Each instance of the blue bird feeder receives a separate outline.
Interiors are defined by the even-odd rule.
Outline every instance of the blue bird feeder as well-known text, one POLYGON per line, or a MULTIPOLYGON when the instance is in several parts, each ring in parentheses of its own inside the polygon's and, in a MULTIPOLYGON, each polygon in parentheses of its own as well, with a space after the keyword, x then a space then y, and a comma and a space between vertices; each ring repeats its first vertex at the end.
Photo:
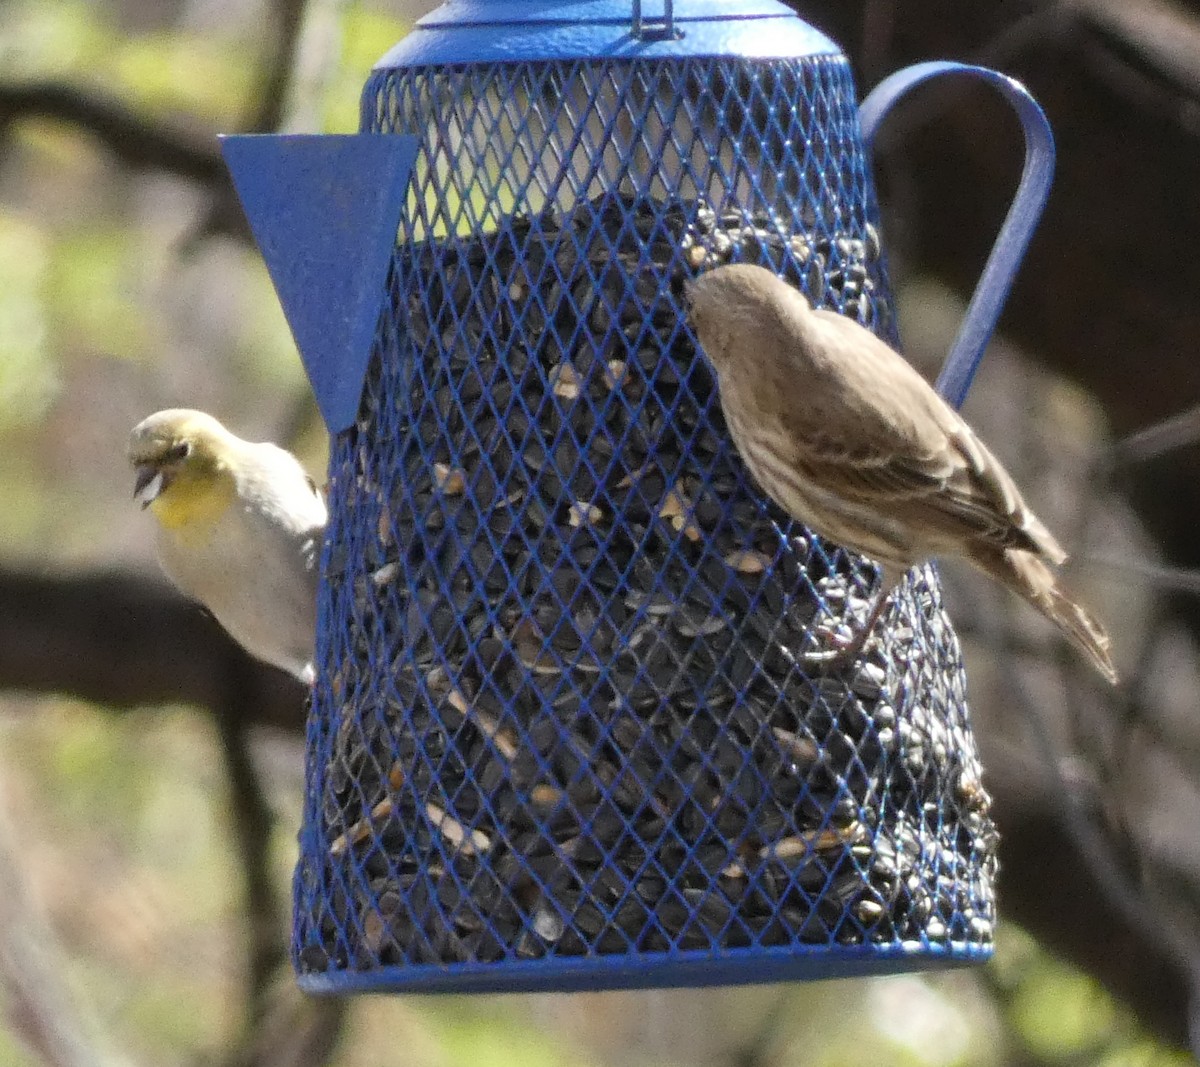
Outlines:
POLYGON ((229 137, 224 149, 333 437, 303 824, 295 883, 294 964, 309 992, 566 990, 847 976, 980 961, 992 952, 996 839, 968 717, 960 652, 931 567, 912 572, 856 664, 827 657, 836 633, 862 618, 877 577, 872 565, 818 539, 767 503, 741 466, 680 300, 683 280, 722 262, 765 264, 825 305, 897 342, 867 151, 876 128, 895 98, 934 74, 982 76, 1012 100, 1027 130, 1026 175, 939 385, 961 402, 1048 190, 1054 152, 1043 114, 1017 83, 983 69, 931 63, 894 75, 858 109, 847 60, 830 41, 773 0, 680 0, 653 12, 616 0, 455 0, 427 17, 377 65, 363 93, 362 133, 350 137, 229 137))

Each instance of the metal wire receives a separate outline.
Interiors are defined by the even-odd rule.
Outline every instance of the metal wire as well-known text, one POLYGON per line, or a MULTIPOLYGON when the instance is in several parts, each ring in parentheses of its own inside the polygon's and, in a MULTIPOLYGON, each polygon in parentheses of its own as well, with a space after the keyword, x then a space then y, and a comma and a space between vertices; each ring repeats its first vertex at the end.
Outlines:
POLYGON ((981 959, 991 952, 995 839, 966 712, 960 653, 930 568, 910 575, 861 662, 843 671, 822 666, 832 635, 865 615, 875 571, 816 538, 762 501, 728 441, 709 374, 677 300, 684 277, 731 259, 769 264, 812 298, 896 339, 848 68, 839 57, 752 63, 726 59, 517 63, 377 71, 364 94, 364 128, 417 134, 422 140, 359 419, 334 442, 304 827, 296 879, 295 961, 308 990, 585 988, 822 977, 981 959))

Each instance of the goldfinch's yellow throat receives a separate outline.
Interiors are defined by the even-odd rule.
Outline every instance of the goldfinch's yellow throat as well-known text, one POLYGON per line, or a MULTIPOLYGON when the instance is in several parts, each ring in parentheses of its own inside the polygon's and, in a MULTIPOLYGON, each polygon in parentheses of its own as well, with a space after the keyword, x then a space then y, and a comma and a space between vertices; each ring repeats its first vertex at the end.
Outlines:
POLYGON ((134 498, 145 508, 149 507, 162 525, 174 529, 186 528, 197 529, 217 519, 231 504, 236 491, 233 475, 221 458, 223 440, 228 434, 215 419, 196 411, 172 409, 155 414, 136 426, 130 438, 129 457, 135 469, 134 498))

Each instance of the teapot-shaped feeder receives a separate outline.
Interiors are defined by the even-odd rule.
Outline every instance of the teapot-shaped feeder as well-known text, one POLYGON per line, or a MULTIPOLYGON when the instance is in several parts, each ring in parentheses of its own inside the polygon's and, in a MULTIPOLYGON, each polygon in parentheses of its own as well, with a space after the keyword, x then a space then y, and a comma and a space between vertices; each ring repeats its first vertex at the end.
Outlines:
POLYGON ((896 98, 934 75, 982 77, 1015 105, 1027 135, 1022 183, 938 386, 961 403, 1044 202, 1054 161, 1046 118, 1020 85, 992 71, 950 63, 923 64, 888 78, 858 107, 848 63, 833 43, 774 0, 680 0, 652 13, 639 3, 455 0, 429 15, 377 65, 364 89, 360 135, 226 138, 225 153, 333 438, 303 825, 295 883, 294 964, 307 991, 565 990, 846 976, 983 961, 992 952, 996 840, 967 713, 962 658, 931 567, 912 572, 858 663, 834 672, 819 667, 822 633, 860 613, 877 578, 873 566, 813 536, 765 501, 740 464, 679 296, 685 279, 726 261, 764 264, 827 306, 898 342, 868 157, 875 131, 896 98))

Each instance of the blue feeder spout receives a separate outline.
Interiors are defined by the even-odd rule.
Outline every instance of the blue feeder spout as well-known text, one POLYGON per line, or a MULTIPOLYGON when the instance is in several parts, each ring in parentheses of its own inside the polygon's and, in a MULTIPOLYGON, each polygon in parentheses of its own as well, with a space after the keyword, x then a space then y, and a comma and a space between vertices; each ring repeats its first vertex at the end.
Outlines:
POLYGON ((359 135, 345 136, 291 135, 242 135, 222 137, 223 154, 285 313, 325 422, 334 434, 353 423, 379 318, 387 268, 391 260, 418 144, 414 137, 359 135))
MULTIPOLYGON (((772 0, 454 1, 429 15, 376 66, 362 94, 362 133, 325 151, 230 140, 225 148, 333 436, 303 828, 295 880, 294 964, 308 992, 565 990, 832 977, 978 962, 993 950, 996 837, 968 715, 960 650, 931 567, 911 573, 855 664, 828 664, 828 643, 867 610, 876 568, 815 536, 764 500, 733 448, 681 298, 684 281, 723 262, 755 262, 894 343, 897 333, 863 131, 848 63, 832 42, 772 0), (314 167, 312 180, 290 182, 290 168, 314 167)), ((1028 233, 991 270, 971 336, 981 352, 1028 233)), ((872 133, 891 101, 877 96, 867 112, 872 133)))

